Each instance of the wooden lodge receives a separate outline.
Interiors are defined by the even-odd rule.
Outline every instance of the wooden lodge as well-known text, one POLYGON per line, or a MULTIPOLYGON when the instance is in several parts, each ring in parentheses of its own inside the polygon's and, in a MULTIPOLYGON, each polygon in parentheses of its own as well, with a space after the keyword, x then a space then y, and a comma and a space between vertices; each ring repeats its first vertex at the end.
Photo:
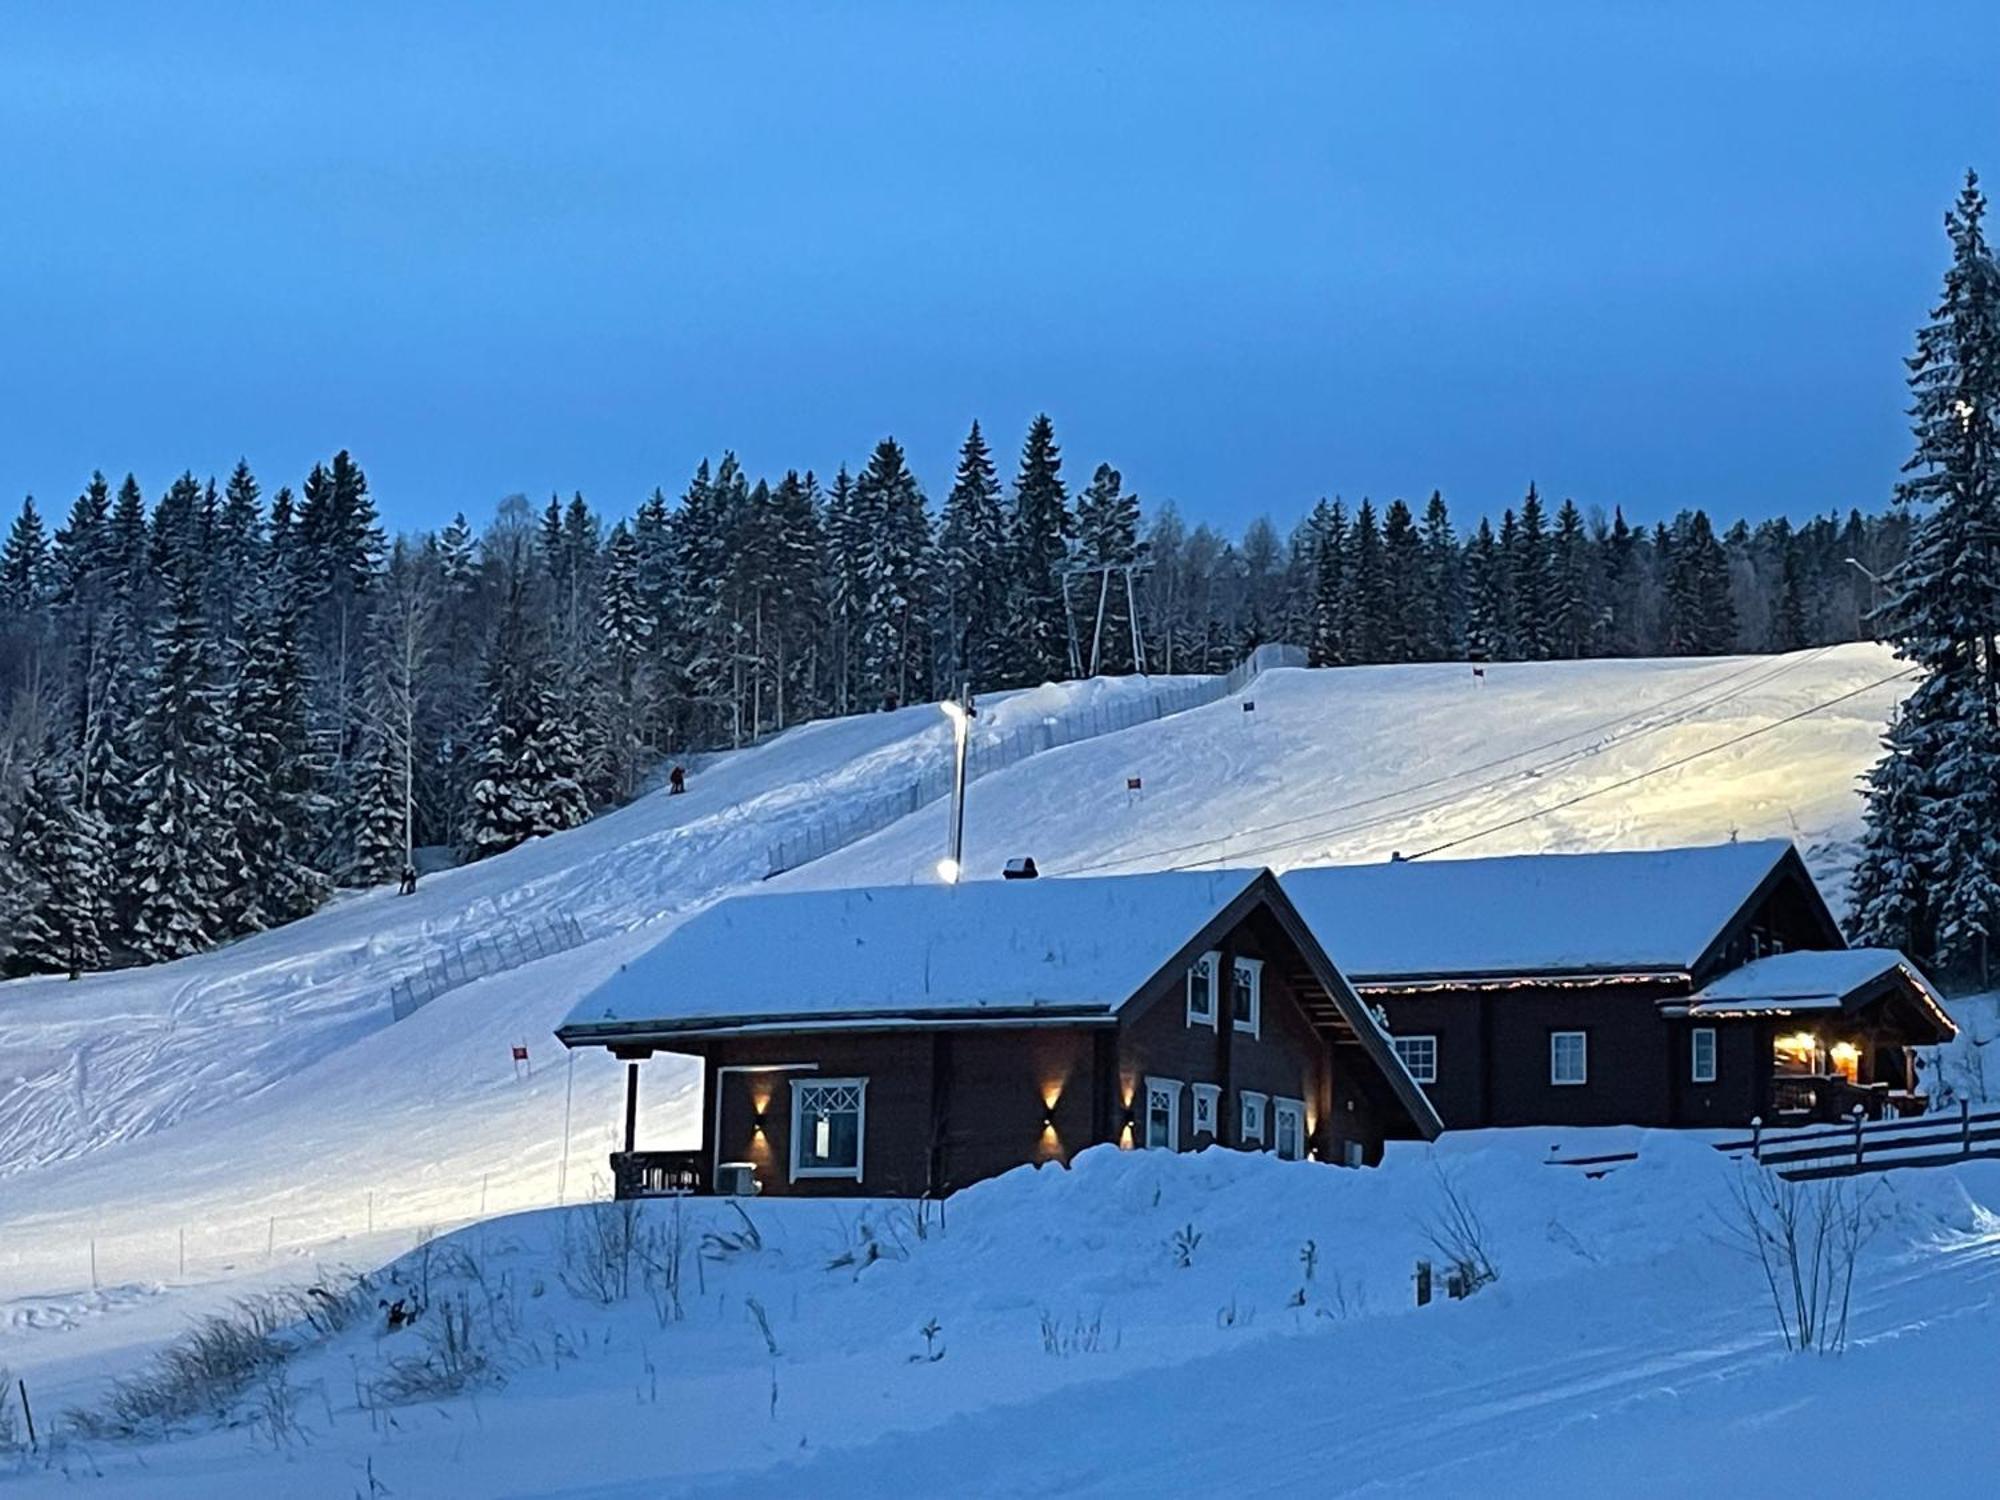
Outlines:
POLYGON ((1351 1165, 1378 1162, 1386 1137, 1436 1137, 1441 1123, 1368 1010, 1333 965, 1272 874, 1263 870, 1000 881, 751 895, 723 901, 687 921, 579 1004, 557 1035, 567 1046, 604 1046, 629 1063, 625 1142, 611 1164, 620 1196, 707 1190, 882 1196, 939 1195, 1025 1163, 1058 1162, 1095 1143, 1189 1150, 1212 1144, 1351 1165), (641 1061, 662 1052, 700 1059, 704 1081, 701 1147, 692 1151, 643 1151, 635 1137, 641 1061))
POLYGON ((1849 948, 1798 853, 1787 841, 1685 849, 1249 871, 1183 872, 767 894, 727 899, 690 920, 580 1003, 557 1035, 567 1046, 603 1046, 629 1062, 625 1144, 612 1163, 620 1195, 707 1190, 890 1196, 941 1194, 1024 1163, 1060 1161, 1095 1143, 1186 1150, 1218 1145, 1359 1166, 1379 1160, 1385 1138, 1433 1137, 1440 1129, 1548 1125, 1740 1128, 1916 1114, 1925 1108, 1916 1051, 1954 1035, 1935 991, 1899 952, 1849 948), (700 1059, 704 1080, 701 1146, 695 1151, 641 1151, 634 1136, 641 1060, 663 1053, 700 1059))
POLYGON ((1780 839, 1670 850, 1299 868, 1282 877, 1294 903, 1393 1036, 1395 1047, 1449 1128, 1558 1124, 1727 1127, 1863 1117, 1923 1113, 1916 1049, 1948 1041, 1955 1031, 1934 990, 1901 953, 1850 948, 1794 846, 1780 839))

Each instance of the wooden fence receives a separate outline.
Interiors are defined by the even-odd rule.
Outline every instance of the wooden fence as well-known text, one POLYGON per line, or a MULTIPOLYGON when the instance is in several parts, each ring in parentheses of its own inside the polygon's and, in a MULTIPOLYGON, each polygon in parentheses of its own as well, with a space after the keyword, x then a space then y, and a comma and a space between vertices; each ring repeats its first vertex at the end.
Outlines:
MULTIPOLYGON (((1797 1181, 1824 1179, 1902 1168, 1935 1167, 1973 1159, 2000 1159, 2000 1106, 1975 1109, 1966 1101, 1956 1110, 1915 1117, 1867 1121, 1858 1112, 1851 1123, 1768 1131, 1755 1121, 1749 1137, 1716 1143, 1716 1149, 1737 1158, 1745 1155, 1787 1179, 1797 1181)), ((1546 1164, 1578 1168, 1594 1179, 1638 1158, 1637 1151, 1581 1157, 1560 1157, 1552 1150, 1546 1164)))

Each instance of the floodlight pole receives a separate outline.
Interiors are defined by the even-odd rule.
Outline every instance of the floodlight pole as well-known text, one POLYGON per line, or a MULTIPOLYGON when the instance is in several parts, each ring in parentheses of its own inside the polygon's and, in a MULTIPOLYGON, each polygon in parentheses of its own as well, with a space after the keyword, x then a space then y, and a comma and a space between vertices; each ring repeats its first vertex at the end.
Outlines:
POLYGON ((956 883, 962 875, 963 839, 970 724, 977 712, 969 686, 961 686, 959 699, 944 701, 940 706, 952 723, 954 736, 953 802, 948 855, 939 865, 939 873, 947 883, 956 883))

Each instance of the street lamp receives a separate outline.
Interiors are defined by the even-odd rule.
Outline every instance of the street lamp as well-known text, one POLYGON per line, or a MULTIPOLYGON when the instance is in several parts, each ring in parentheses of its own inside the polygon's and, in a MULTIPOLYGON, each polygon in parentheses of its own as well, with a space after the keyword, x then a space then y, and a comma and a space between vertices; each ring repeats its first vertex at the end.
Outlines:
POLYGON ((952 723, 954 739, 954 779, 949 854, 937 863, 937 873, 946 884, 955 883, 961 879, 967 759, 971 721, 977 715, 970 689, 962 687, 959 700, 944 700, 939 706, 952 723))

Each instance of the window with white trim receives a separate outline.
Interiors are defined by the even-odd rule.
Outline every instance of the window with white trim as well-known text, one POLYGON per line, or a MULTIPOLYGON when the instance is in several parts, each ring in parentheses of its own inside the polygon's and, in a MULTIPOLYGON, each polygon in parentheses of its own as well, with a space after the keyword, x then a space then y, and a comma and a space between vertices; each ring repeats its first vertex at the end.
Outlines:
POLYGON ((1193 1101, 1192 1134, 1216 1137, 1219 1114, 1220 1089, 1216 1085, 1196 1083, 1191 1086, 1193 1101))
POLYGON ((1279 1098, 1272 1101, 1273 1128, 1273 1145, 1275 1153, 1283 1160, 1300 1160, 1305 1154, 1305 1113, 1303 1101, 1279 1098))
POLYGON ((1262 960, 1238 957, 1233 964, 1231 992, 1231 1015, 1235 1029, 1255 1036, 1260 1033, 1261 1017, 1261 982, 1262 960))
POLYGON ((1550 1081, 1552 1085, 1567 1086, 1584 1085, 1587 1081, 1587 1033, 1583 1031, 1557 1031, 1550 1034, 1550 1081))
POLYGON ((1220 959, 1219 953, 1210 952, 1203 955, 1189 968, 1187 976, 1187 1022, 1189 1026, 1202 1025, 1214 1028, 1216 1024, 1216 980, 1220 959))
POLYGON ((1438 1039, 1434 1034, 1397 1036, 1392 1038, 1392 1047, 1415 1083, 1422 1085, 1435 1084, 1437 1073, 1438 1039))
POLYGON ((1267 1096, 1262 1093, 1243 1091, 1239 1093, 1240 1115, 1240 1144, 1247 1145, 1253 1144, 1262 1145, 1265 1137, 1265 1121, 1267 1096))
POLYGON ((1178 1080, 1148 1077, 1145 1082, 1146 1105, 1145 1122, 1145 1144, 1148 1149, 1178 1150, 1181 1084, 1178 1080))
POLYGON ((1714 1083, 1717 1078, 1717 1030, 1713 1027, 1696 1027, 1690 1033, 1691 1081, 1702 1084, 1714 1083))
POLYGON ((790 1173, 792 1178, 843 1178, 862 1180, 865 1127, 865 1078, 817 1079, 792 1081, 793 1110, 790 1173))

